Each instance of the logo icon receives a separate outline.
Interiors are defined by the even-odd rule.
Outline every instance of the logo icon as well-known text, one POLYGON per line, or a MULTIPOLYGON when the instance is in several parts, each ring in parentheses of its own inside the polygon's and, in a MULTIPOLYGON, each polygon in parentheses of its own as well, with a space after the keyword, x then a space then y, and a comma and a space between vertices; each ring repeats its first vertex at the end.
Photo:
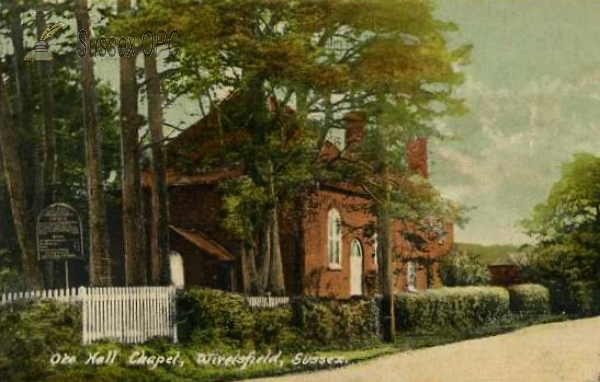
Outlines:
POLYGON ((52 37, 53 37, 56 32, 66 26, 66 24, 62 22, 57 22, 52 25, 44 30, 35 46, 34 50, 28 52, 24 59, 26 61, 48 61, 53 60, 53 56, 51 51, 49 51, 47 47, 48 45, 46 41, 52 37))

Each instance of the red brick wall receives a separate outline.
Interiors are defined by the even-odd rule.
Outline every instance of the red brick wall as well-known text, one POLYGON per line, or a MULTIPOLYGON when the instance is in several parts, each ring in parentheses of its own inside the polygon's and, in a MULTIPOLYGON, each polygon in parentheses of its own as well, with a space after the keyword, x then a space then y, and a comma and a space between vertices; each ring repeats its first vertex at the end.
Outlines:
MULTIPOLYGON (((184 229, 199 230, 221 245, 235 256, 239 250, 239 242, 222 227, 221 223, 223 218, 222 205, 220 198, 215 186, 207 185, 187 185, 185 186, 171 186, 169 190, 169 202, 170 224, 176 227, 184 229)), ((178 251, 182 256, 184 264, 184 275, 186 285, 202 286, 220 289, 231 289, 238 290, 241 278, 237 268, 236 263, 220 264, 213 258, 203 253, 171 230, 170 235, 170 242, 173 250, 178 251), (232 270, 227 269, 231 266, 232 270)))
MULTIPOLYGON (((332 190, 322 189, 309 196, 306 210, 304 244, 305 248, 304 271, 304 290, 306 294, 323 296, 348 297, 350 293, 350 245, 353 239, 359 239, 363 248, 363 279, 366 274, 377 270, 371 236, 366 227, 375 220, 367 210, 368 202, 359 196, 350 196, 332 190), (328 265, 327 242, 327 231, 328 213, 331 208, 337 209, 343 222, 342 233, 342 269, 330 269, 328 265)), ((397 292, 407 290, 407 268, 409 260, 416 263, 416 289, 423 289, 440 287, 439 262, 440 257, 450 252, 453 242, 452 224, 445 224, 445 228, 448 233, 442 242, 438 242, 439 238, 422 233, 424 237, 428 238, 426 251, 418 251, 402 236, 405 231, 415 231, 414 226, 395 221, 392 226, 393 252, 395 256, 395 277, 394 284, 397 292)), ((367 291, 363 282, 363 292, 367 291)))
POLYGON ((221 223, 224 216, 221 200, 215 186, 205 185, 196 185, 192 186, 174 186, 169 188, 169 198, 170 224, 183 229, 193 229, 200 230, 214 240, 223 246, 232 253, 237 253, 239 249, 238 241, 222 227, 221 223))
POLYGON ((453 225, 450 223, 445 223, 444 228, 447 233, 443 240, 433 235, 416 229, 414 224, 406 224, 402 222, 394 222, 392 226, 393 252, 396 257, 396 269, 395 290, 399 292, 406 291, 407 285, 407 274, 408 262, 413 261, 416 266, 416 285, 417 289, 437 288, 442 286, 441 279, 439 273, 439 259, 451 251, 453 243, 453 225), (425 247, 421 250, 407 240, 403 235, 407 232, 416 232, 427 240, 425 247))
POLYGON ((370 241, 370 235, 366 235, 365 231, 366 225, 373 220, 366 210, 367 204, 364 199, 354 196, 349 196, 333 191, 322 190, 313 192, 309 197, 306 210, 304 244, 305 249, 304 268, 304 290, 306 294, 311 295, 339 297, 350 297, 350 244, 355 238, 361 242, 363 251, 363 275, 370 270, 375 270, 375 263, 372 255, 373 247, 370 241), (327 237, 328 211, 333 208, 337 209, 342 220, 342 269, 330 269, 328 264, 327 237))
MULTIPOLYGON (((330 189, 323 188, 318 191, 303 191, 299 203, 284 205, 280 217, 280 231, 286 286, 286 292, 293 295, 302 293, 321 296, 350 297, 350 246, 353 239, 361 241, 363 252, 363 280, 367 274, 377 272, 372 239, 372 231, 374 220, 367 209, 368 201, 358 196, 352 196, 330 189), (342 269, 328 269, 327 240, 327 227, 328 213, 331 208, 337 208, 342 220, 342 269), (304 219, 297 213, 304 209, 304 219)), ((238 253, 237 241, 222 228, 221 222, 224 215, 221 209, 221 202, 215 188, 210 186, 184 186, 170 188, 170 204, 171 224, 184 229, 199 229, 224 246, 232 253, 238 253)), ((393 252, 397 255, 396 262, 395 291, 404 291, 407 285, 406 274, 408 261, 413 260, 417 266, 417 288, 439 287, 441 283, 438 272, 439 266, 434 260, 451 250, 452 242, 452 224, 446 224, 447 236, 441 245, 434 239, 428 242, 429 253, 416 251, 403 236, 405 231, 416 230, 413 226, 397 222, 392 226, 393 252)), ((186 281, 192 282, 193 275, 186 270, 186 281)), ((363 281, 363 293, 369 293, 369 289, 363 281)), ((194 259, 185 258, 186 266, 194 259)), ((196 274, 199 270, 189 271, 196 274)))
MULTIPOLYGON (((363 248, 363 277, 370 272, 375 272, 377 268, 373 253, 372 236, 366 227, 375 220, 367 210, 368 202, 361 197, 348 195, 328 189, 322 189, 312 193, 308 199, 306 210, 304 244, 306 254, 304 260, 304 293, 311 295, 340 297, 344 298, 350 296, 350 245, 353 239, 359 239, 363 248), (328 213, 331 208, 337 209, 343 222, 342 233, 342 269, 330 269, 328 265, 327 242, 327 231, 328 213)), ((438 237, 427 236, 427 232, 421 234, 428 238, 426 251, 418 251, 402 236, 405 231, 415 231, 414 226, 395 221, 392 226, 393 252, 395 256, 395 278, 394 283, 396 292, 405 291, 407 286, 407 268, 409 260, 416 263, 416 289, 423 289, 440 287, 439 262, 440 257, 450 252, 453 242, 452 224, 445 224, 447 234, 443 242, 438 242, 438 237)), ((363 281, 363 293, 367 292, 363 281)))
POLYGON ((304 273, 304 251, 302 211, 306 201, 301 194, 297 200, 281 205, 279 218, 280 228, 280 240, 282 259, 284 266, 284 273, 286 293, 290 295, 301 295, 303 291, 302 276, 304 273))

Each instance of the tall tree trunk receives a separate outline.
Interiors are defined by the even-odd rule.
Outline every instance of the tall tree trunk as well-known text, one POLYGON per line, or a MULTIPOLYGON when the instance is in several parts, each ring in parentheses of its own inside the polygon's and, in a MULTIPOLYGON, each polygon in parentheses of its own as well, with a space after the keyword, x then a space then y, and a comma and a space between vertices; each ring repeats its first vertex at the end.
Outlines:
POLYGON ((270 292, 269 288, 269 284, 271 267, 271 252, 272 254, 271 245, 271 238, 272 222, 269 218, 264 227, 262 227, 261 234, 261 246, 260 246, 262 262, 261 265, 261 273, 260 288, 259 293, 262 294, 266 292, 270 292))
POLYGON ((385 156, 385 138, 382 132, 378 130, 377 135, 378 143, 382 157, 378 158, 378 171, 382 183, 383 191, 383 196, 376 204, 377 231, 378 246, 381 250, 381 258, 382 262, 380 270, 380 278, 382 294, 382 310, 383 338, 385 342, 394 342, 396 334, 395 321, 394 292, 394 280, 393 276, 394 266, 392 249, 391 218, 391 188, 388 160, 385 156))
POLYGON ((11 32, 11 39, 13 46, 13 68, 16 79, 16 84, 17 96, 15 102, 16 119, 15 119, 17 130, 20 135, 19 140, 19 154, 24 176, 23 183, 25 187, 26 207, 28 210, 32 208, 36 191, 36 169, 38 161, 35 155, 37 151, 36 138, 36 133, 32 118, 33 103, 31 92, 31 84, 27 62, 24 61, 25 53, 23 39, 24 32, 21 20, 21 11, 27 10, 18 5, 14 5, 10 10, 11 32))
POLYGON ((274 166, 271 160, 269 163, 269 192, 273 204, 268 213, 269 214, 268 218, 270 231, 271 253, 270 257, 271 259, 269 277, 269 291, 277 296, 281 296, 285 295, 285 286, 283 270, 283 264, 280 241, 279 230, 279 219, 278 215, 279 211, 279 206, 278 197, 275 188, 273 176, 274 176, 274 166))
POLYGON ((0 145, 5 173, 10 197, 10 202, 18 243, 21 251, 22 265, 27 286, 31 289, 43 289, 42 275, 36 257, 36 249, 34 219, 28 206, 25 181, 27 175, 24 171, 19 153, 19 148, 20 139, 17 128, 12 118, 8 91, 5 85, 2 72, 0 69, 0 145))
POLYGON ((256 259, 257 254, 256 245, 256 241, 252 241, 254 242, 247 243, 247 262, 249 266, 248 272, 250 279, 249 289, 251 294, 260 294, 261 289, 260 282, 261 284, 260 277, 256 259))
MULTIPOLYGON (((80 60, 85 139, 86 168, 89 210, 90 276, 90 285, 95 286, 112 286, 112 263, 109 251, 106 221, 106 209, 102 179, 102 135, 98 120, 98 113, 97 108, 98 102, 94 75, 93 58, 86 54, 80 60)), ((89 47, 89 41, 91 34, 87 0, 78 0, 76 12, 78 25, 78 29, 87 31, 86 43, 89 47)))
MULTIPOLYGON (((36 175, 36 192, 33 209, 37 215, 44 206, 56 201, 56 143, 55 132, 53 122, 54 110, 52 77, 53 69, 53 61, 40 61, 37 63, 42 97, 42 115, 43 119, 41 135, 43 137, 42 154, 40 159, 41 167, 38 165, 38 172, 36 175)), ((51 289, 55 288, 54 277, 54 269, 55 263, 52 261, 46 261, 43 265, 46 287, 51 289)), ((37 35, 40 36, 47 27, 44 11, 42 6, 36 13, 36 25, 37 35)))
POLYGON ((248 254, 245 243, 243 241, 240 245, 240 254, 239 261, 242 285, 241 286, 241 290, 243 294, 248 295, 250 294, 250 282, 251 278, 250 273, 250 268, 248 260, 248 254))
POLYGON ((306 277, 305 273, 306 269, 304 261, 306 253, 305 243, 306 223, 306 206, 307 200, 304 196, 307 194, 303 193, 295 198, 295 228, 294 226, 295 238, 294 265, 295 271, 292 277, 295 290, 291 293, 303 295, 305 290, 306 277))
POLYGON ((151 277, 153 284, 158 285, 168 283, 169 267, 169 230, 168 226, 169 220, 168 193, 166 175, 166 157, 163 142, 164 138, 163 129, 163 119, 160 80, 158 73, 156 55, 152 55, 144 57, 147 86, 149 126, 152 158, 151 219, 151 231, 150 235, 151 249, 151 277))
MULTIPOLYGON (((38 64, 38 70, 41 81, 42 101, 43 128, 42 132, 43 140, 43 156, 42 160, 43 166, 41 183, 43 186, 43 195, 39 196, 40 204, 44 205, 55 201, 56 177, 56 143, 55 132, 53 124, 53 111, 54 107, 53 96, 52 76, 53 70, 53 61, 40 61, 38 64)), ((38 37, 46 29, 47 25, 43 10, 36 11, 36 26, 38 37)))
POLYGON ((395 318, 394 295, 393 272, 393 265, 392 242, 390 227, 391 223, 388 200, 378 206, 377 210, 378 246, 382 253, 381 259, 380 278, 382 294, 382 314, 383 336, 385 342, 394 342, 395 338, 395 318))
MULTIPOLYGON (((138 93, 136 77, 136 61, 135 57, 120 57, 120 114, 121 136, 122 182, 123 227, 126 285, 147 285, 147 262, 143 252, 142 228, 144 227, 141 210, 141 186, 140 182, 138 129, 140 125, 140 118, 138 114, 138 93)), ((130 0, 117 0, 117 12, 122 13, 130 10, 130 0)))
POLYGON ((283 270, 283 264, 280 241, 278 211, 277 205, 270 211, 271 229, 271 251, 272 249, 271 258, 270 283, 270 291, 277 296, 285 296, 285 286, 283 270))

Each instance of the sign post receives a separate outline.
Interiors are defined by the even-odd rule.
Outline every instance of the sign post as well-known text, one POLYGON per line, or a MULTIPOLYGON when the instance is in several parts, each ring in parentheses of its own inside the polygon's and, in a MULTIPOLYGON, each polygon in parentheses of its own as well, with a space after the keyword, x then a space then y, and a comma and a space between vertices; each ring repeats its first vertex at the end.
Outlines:
POLYGON ((65 285, 68 290, 69 286, 68 260, 79 259, 83 258, 83 233, 81 220, 76 210, 70 205, 63 203, 54 203, 42 211, 37 218, 36 232, 37 246, 37 255, 39 261, 59 261, 63 260, 65 263, 65 285))

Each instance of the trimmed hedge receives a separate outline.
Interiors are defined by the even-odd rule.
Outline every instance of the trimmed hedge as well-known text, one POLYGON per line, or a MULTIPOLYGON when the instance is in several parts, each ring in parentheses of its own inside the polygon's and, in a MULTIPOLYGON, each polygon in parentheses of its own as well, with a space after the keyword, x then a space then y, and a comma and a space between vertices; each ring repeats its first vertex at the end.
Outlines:
POLYGON ((396 322, 398 327, 402 329, 431 332, 485 325, 497 322, 509 314, 509 294, 506 289, 498 287, 455 287, 428 290, 415 293, 405 293, 397 295, 396 322))
POLYGON ((241 295, 227 293, 217 290, 197 288, 183 291, 179 297, 177 306, 178 318, 178 330, 182 341, 193 343, 201 348, 225 347, 240 348, 251 347, 255 326, 255 316, 251 311, 244 299, 241 295))
POLYGON ((292 303, 295 324, 302 333, 307 345, 320 347, 327 346, 349 347, 377 339, 378 325, 378 313, 375 301, 371 299, 362 299, 340 300, 312 298, 295 298, 292 303))
POLYGON ((300 298, 292 299, 290 306, 271 308, 250 308, 241 295, 210 289, 191 289, 181 292, 178 301, 178 325, 181 341, 191 343, 199 349, 229 348, 302 350, 319 347, 347 347, 377 340, 377 318, 375 302, 369 299, 335 300, 311 298, 300 298))
POLYGON ((520 284, 511 286, 508 289, 510 297, 510 310, 512 313, 529 315, 541 315, 550 313, 550 294, 547 288, 538 284, 520 284))

